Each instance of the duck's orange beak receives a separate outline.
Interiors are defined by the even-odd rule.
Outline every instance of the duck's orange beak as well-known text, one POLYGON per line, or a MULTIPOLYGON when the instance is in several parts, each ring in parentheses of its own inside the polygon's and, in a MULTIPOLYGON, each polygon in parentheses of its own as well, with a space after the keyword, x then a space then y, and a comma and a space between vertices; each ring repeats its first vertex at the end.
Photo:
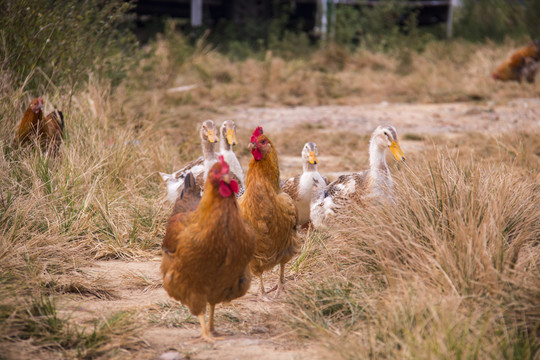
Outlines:
POLYGON ((210 143, 216 143, 220 140, 219 139, 216 135, 215 131, 213 130, 208 130, 208 133, 207 138, 210 143))
POLYGON ((317 164, 318 162, 317 157, 316 159, 316 155, 314 151, 309 151, 309 153, 308 160, 310 164, 317 164))
POLYGON ((391 146, 390 144, 390 149, 397 161, 405 161, 406 159, 400 147, 398 142, 392 142, 391 146))
POLYGON ((238 143, 237 142, 235 131, 234 129, 228 129, 227 132, 226 136, 228 144, 232 146, 234 146, 238 143))

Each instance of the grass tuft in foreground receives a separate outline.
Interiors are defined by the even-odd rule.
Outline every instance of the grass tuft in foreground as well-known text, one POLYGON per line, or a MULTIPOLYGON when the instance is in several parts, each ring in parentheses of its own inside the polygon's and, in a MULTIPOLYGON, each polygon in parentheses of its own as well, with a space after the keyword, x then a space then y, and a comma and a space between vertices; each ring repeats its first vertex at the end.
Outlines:
MULTIPOLYGON (((292 325, 302 335, 325 342, 331 354, 338 353, 340 358, 386 357, 391 358, 456 358, 531 359, 540 355, 540 309, 537 301, 540 297, 540 189, 535 172, 514 156, 503 151, 495 152, 483 158, 464 156, 447 149, 436 148, 425 151, 422 158, 395 171, 396 204, 378 204, 368 210, 357 208, 351 216, 338 218, 327 232, 331 235, 321 245, 313 247, 304 256, 312 259, 310 268, 300 270, 312 274, 298 284, 290 299, 291 312, 296 315, 292 325), (335 266, 325 266, 321 264, 339 264, 335 266)), ((509 135, 495 142, 485 139, 488 147, 511 147, 513 136, 509 135)), ((540 143, 536 140, 524 142, 536 150, 536 159, 540 143)))

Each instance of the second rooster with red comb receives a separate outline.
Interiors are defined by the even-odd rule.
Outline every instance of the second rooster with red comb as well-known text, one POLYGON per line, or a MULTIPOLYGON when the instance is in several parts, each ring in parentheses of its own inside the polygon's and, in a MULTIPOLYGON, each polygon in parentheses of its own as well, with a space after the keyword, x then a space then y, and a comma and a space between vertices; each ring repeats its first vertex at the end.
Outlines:
POLYGON ((280 294, 284 284, 284 267, 294 256, 297 252, 299 247, 299 239, 296 231, 297 215, 296 206, 291 197, 281 190, 279 181, 280 175, 278 157, 275 149, 270 140, 263 133, 262 127, 257 127, 251 136, 250 147, 253 158, 250 163, 245 182, 245 194, 238 200, 242 215, 254 229, 256 234, 256 247, 254 257, 249 265, 254 275, 259 276, 260 282, 259 295, 265 298, 267 293, 263 284, 262 274, 280 264, 280 277, 277 286, 276 298, 280 294))

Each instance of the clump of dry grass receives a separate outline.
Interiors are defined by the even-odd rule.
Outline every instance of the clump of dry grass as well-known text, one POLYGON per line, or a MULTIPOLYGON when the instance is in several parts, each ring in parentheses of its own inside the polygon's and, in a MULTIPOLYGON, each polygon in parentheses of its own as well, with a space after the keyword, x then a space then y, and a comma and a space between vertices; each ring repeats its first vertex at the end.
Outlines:
POLYGON ((110 357, 140 348, 143 344, 136 336, 138 328, 131 319, 133 313, 119 312, 95 321, 92 328, 82 328, 59 314, 54 297, 38 297, 29 303, 21 303, 15 306, 2 308, 3 312, 9 311, 9 315, 1 318, 2 324, 0 348, 3 354, 11 358, 20 357, 47 356, 47 351, 61 353, 63 358, 77 358, 92 359, 105 356, 110 357), (18 346, 23 340, 27 343, 24 347, 18 346))
MULTIPOLYGON (((368 212, 362 208, 351 209, 350 216, 338 218, 318 246, 305 249, 303 258, 316 257, 301 271, 314 274, 298 285, 291 298, 291 311, 297 315, 294 324, 302 335, 324 340, 332 353, 339 353, 342 358, 384 357, 391 358, 450 358, 461 357, 500 358, 534 358, 540 350, 540 313, 537 301, 540 296, 540 247, 540 225, 539 187, 536 174, 503 152, 497 158, 498 162, 465 156, 435 148, 425 152, 423 160, 402 169, 396 175, 396 204, 371 207, 368 212)), ((512 135, 496 141, 510 147, 512 135)), ((540 144, 536 138, 531 145, 538 151, 540 144)))
POLYGON ((159 133, 149 119, 156 110, 149 105, 142 114, 130 108, 128 95, 120 90, 113 95, 108 83, 91 82, 86 90, 73 95, 70 106, 65 94, 44 94, 47 111, 54 104, 63 104, 66 125, 64 141, 56 158, 49 157, 34 147, 19 148, 11 143, 15 127, 30 99, 27 93, 8 92, 0 108, 5 120, 1 123, 0 152, 0 265, 1 278, 0 295, 2 341, 28 341, 39 349, 44 347, 52 351, 75 351, 66 357, 85 356, 89 358, 116 351, 112 345, 125 334, 133 333, 124 326, 133 327, 135 322, 124 316, 119 330, 109 323, 97 325, 93 334, 91 329, 75 328, 66 320, 55 315, 55 305, 51 301, 44 305, 50 312, 49 320, 61 325, 51 331, 53 339, 44 346, 39 338, 44 330, 27 332, 28 325, 42 319, 24 318, 35 302, 43 296, 54 296, 69 292, 101 298, 114 297, 114 291, 97 279, 87 279, 76 272, 96 259, 122 259, 147 258, 158 254, 169 207, 162 200, 156 165, 171 166, 165 154, 174 152, 172 144, 159 142, 159 133), (112 332, 109 337, 101 332, 112 332))

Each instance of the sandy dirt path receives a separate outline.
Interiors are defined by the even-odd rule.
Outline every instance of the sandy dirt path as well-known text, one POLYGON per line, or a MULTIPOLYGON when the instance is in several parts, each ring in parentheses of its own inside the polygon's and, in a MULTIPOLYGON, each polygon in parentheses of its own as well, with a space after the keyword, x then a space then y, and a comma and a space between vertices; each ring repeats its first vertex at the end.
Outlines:
POLYGON ((407 133, 430 134, 475 131, 501 132, 509 130, 523 129, 533 125, 540 126, 540 99, 517 99, 502 105, 489 104, 483 105, 467 103, 433 104, 393 104, 387 103, 347 106, 294 107, 286 108, 238 108, 227 113, 223 118, 233 118, 239 126, 245 126, 250 128, 261 125, 271 132, 281 132, 303 123, 311 123, 314 127, 323 126, 323 131, 329 132, 339 128, 356 133, 368 133, 381 124, 390 124, 399 129, 400 133, 407 133))
MULTIPOLYGON (((108 298, 86 297, 65 297, 60 307, 68 315, 82 325, 90 326, 95 319, 109 317, 121 311, 132 312, 143 327, 139 337, 143 344, 135 359, 157 359, 166 352, 176 352, 184 359, 218 359, 222 360, 245 359, 312 359, 317 357, 313 348, 294 340, 292 336, 280 328, 278 318, 286 316, 285 306, 281 301, 263 302, 256 301, 258 283, 255 279, 247 295, 226 305, 221 304, 216 307, 216 329, 224 339, 211 344, 195 340, 201 332, 197 318, 190 315, 187 309, 169 297, 162 287, 159 270, 161 259, 157 258, 151 260, 129 262, 117 260, 111 261, 98 261, 92 267, 81 269, 84 277, 106 285, 109 292, 108 298)), ((264 276, 268 285, 277 281, 276 273, 264 276)))

